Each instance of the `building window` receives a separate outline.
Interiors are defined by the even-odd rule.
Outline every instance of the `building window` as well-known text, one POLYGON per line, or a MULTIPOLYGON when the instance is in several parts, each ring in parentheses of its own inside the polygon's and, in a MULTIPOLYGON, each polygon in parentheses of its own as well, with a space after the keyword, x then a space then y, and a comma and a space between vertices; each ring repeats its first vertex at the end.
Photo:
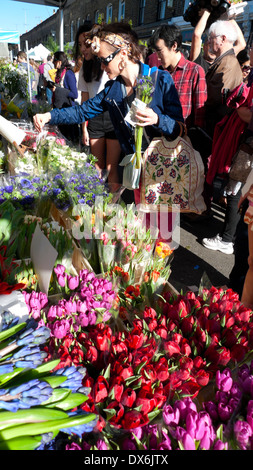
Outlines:
POLYGON ((140 0, 139 7, 139 18, 138 22, 140 26, 141 25, 144 23, 144 16, 145 6, 146 0, 140 0))
POLYGON ((81 23, 81 19, 80 16, 77 20, 77 32, 79 28, 81 23))
POLYGON ((118 21, 120 21, 124 19, 125 17, 125 0, 119 0, 119 6, 118 21))
POLYGON ((96 10, 95 15, 95 24, 98 24, 99 20, 99 16, 100 16, 99 10, 96 10))
POLYGON ((112 4, 108 4, 106 10, 106 22, 107 24, 112 22, 112 4))
POLYGON ((167 0, 158 0, 158 7, 157 18, 158 22, 159 20, 163 20, 165 17, 166 4, 167 0))
POLYGON ((83 21, 83 23, 88 22, 92 21, 91 20, 91 16, 89 12, 86 16, 86 17, 83 21))

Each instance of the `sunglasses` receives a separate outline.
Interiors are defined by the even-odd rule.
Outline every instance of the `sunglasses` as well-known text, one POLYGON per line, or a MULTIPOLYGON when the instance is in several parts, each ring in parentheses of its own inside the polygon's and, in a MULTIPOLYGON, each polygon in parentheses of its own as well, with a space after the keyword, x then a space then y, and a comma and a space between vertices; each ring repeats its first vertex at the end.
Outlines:
POLYGON ((242 67, 242 70, 245 71, 250 71, 251 67, 250 66, 246 66, 246 65, 242 67))
POLYGON ((106 67, 114 58, 121 50, 120 48, 116 50, 111 54, 105 58, 101 57, 98 58, 99 62, 105 65, 106 67))

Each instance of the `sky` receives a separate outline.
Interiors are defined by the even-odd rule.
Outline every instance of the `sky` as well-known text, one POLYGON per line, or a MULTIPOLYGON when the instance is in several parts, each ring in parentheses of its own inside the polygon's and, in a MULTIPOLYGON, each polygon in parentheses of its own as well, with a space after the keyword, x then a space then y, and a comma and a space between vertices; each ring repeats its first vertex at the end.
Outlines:
POLYGON ((12 0, 0 0, 1 7, 0 8, 0 31, 18 31, 20 35, 30 30, 49 17, 52 16, 54 8, 56 11, 58 7, 52 7, 39 5, 23 2, 12 0))

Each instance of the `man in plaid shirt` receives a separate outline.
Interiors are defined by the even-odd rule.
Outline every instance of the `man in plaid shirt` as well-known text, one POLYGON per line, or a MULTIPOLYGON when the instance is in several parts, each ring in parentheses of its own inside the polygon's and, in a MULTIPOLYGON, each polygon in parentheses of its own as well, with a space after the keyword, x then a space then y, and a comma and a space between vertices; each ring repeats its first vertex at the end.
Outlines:
POLYGON ((162 68, 166 69, 170 72, 179 96, 186 125, 188 129, 193 126, 198 126, 205 129, 205 102, 207 98, 207 89, 204 69, 199 65, 186 59, 179 50, 182 43, 182 35, 179 29, 174 25, 161 25, 153 34, 150 41, 151 45, 156 51, 161 61, 162 68))

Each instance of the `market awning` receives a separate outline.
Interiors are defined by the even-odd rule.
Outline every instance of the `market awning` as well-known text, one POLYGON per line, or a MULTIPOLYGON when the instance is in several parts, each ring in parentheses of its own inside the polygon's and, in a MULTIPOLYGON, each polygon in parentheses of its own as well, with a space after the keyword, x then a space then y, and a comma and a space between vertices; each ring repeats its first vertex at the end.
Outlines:
POLYGON ((16 31, 0 31, 0 43, 2 42, 6 43, 15 44, 19 44, 20 38, 20 33, 16 31))

